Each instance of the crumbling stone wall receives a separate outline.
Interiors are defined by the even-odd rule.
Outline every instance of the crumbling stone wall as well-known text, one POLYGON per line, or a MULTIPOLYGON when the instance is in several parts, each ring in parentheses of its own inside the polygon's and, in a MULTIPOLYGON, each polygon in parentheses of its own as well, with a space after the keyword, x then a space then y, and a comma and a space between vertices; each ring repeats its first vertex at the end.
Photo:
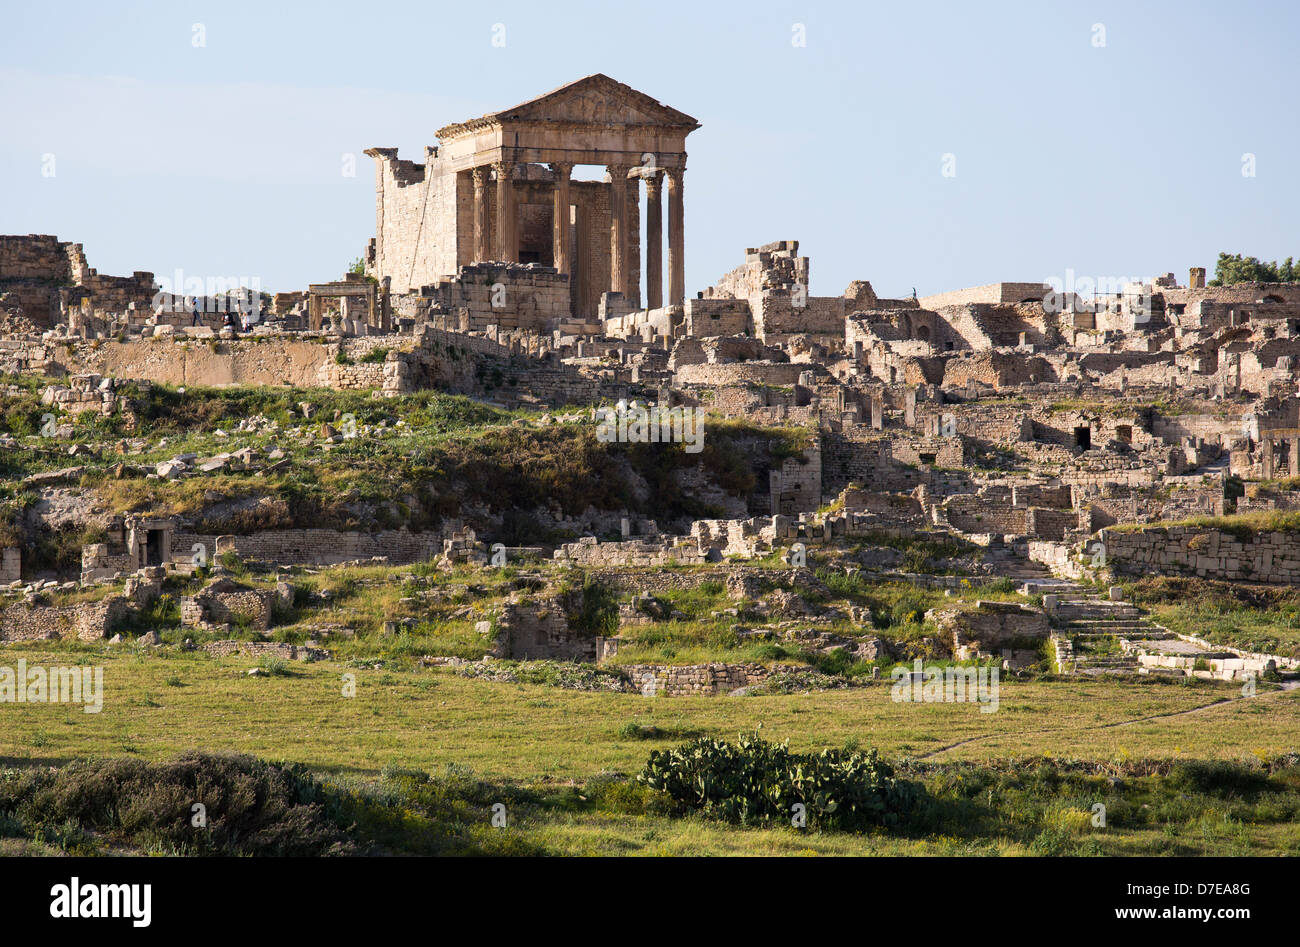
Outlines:
POLYGON ((981 656, 994 655, 1017 645, 1019 650, 1032 650, 1036 643, 1046 640, 1050 634, 1050 623, 1046 614, 1018 604, 979 600, 970 608, 937 609, 927 614, 937 627, 939 637, 957 660, 970 660, 981 656))
POLYGON ((429 299, 432 306, 457 315, 460 331, 483 331, 492 326, 508 329, 548 330, 569 316, 571 307, 569 276, 555 272, 552 267, 538 264, 475 263, 459 267, 454 279, 434 281, 420 290, 420 296, 429 299))
POLYGON ((684 301, 684 333, 689 337, 716 337, 734 335, 747 335, 753 333, 753 319, 748 298, 692 298, 684 301))
POLYGON ((270 628, 273 602, 276 594, 273 590, 251 588, 240 585, 228 579, 218 579, 194 595, 181 598, 181 623, 188 627, 210 628, 231 625, 246 627, 254 631, 264 631, 270 628))
POLYGON ((619 669, 627 674, 633 685, 644 693, 669 696, 714 696, 764 681, 771 673, 765 666, 754 664, 731 664, 713 663, 702 665, 624 665, 619 669))
POLYGON ((315 661, 327 658, 329 653, 322 649, 306 646, 275 642, 260 642, 227 639, 210 642, 202 646, 204 651, 217 657, 228 657, 240 655, 255 659, 271 657, 287 660, 315 661))
POLYGON ((1202 578, 1282 584, 1300 584, 1300 533, 1268 531, 1235 535, 1218 529, 1189 526, 1171 526, 1121 530, 1105 529, 1098 535, 1105 546, 1107 563, 1118 573, 1141 575, 1152 574, 1195 575, 1202 578))
POLYGON ((1018 303, 1029 300, 1042 301, 1051 290, 1050 285, 1039 282, 1000 282, 981 286, 968 288, 922 297, 918 300, 923 307, 931 309, 972 304, 988 304, 993 305, 1018 303))
POLYGON ((51 346, 50 359, 64 366, 71 373, 87 373, 130 379, 146 379, 166 384, 192 386, 219 386, 237 384, 311 387, 318 384, 322 364, 333 359, 336 351, 319 339, 287 337, 209 341, 138 338, 128 342, 113 340, 74 343, 71 350, 51 346))
POLYGON ((691 565, 704 563, 705 557, 696 544, 672 539, 651 541, 641 539, 618 542, 601 543, 592 535, 571 543, 562 544, 553 555, 557 561, 588 568, 614 566, 657 567, 676 565, 691 565))
POLYGON ((0 584, 9 584, 21 581, 21 573, 22 553, 19 547, 0 548, 0 584))
POLYGON ((498 619, 495 656, 520 660, 537 660, 542 659, 589 662, 596 659, 596 637, 569 627, 568 610, 581 604, 561 596, 546 596, 533 600, 516 593, 503 607, 498 619))
POLYGON ((73 637, 85 641, 94 641, 104 638, 114 625, 125 616, 130 604, 124 596, 110 596, 101 600, 65 606, 54 606, 29 603, 16 603, 0 611, 0 640, 11 641, 57 639, 73 637))
POLYGON ((88 266, 81 244, 60 241, 53 235, 0 235, 0 310, 15 308, 38 327, 49 328, 59 322, 63 308, 73 305, 92 311, 123 311, 133 304, 142 309, 148 308, 155 290, 152 272, 136 272, 130 277, 103 276, 88 266))
POLYGON ((446 534, 442 531, 414 532, 403 529, 372 532, 342 531, 323 529, 269 530, 240 536, 187 533, 176 533, 172 546, 182 558, 188 559, 195 544, 202 544, 207 551, 209 558, 227 553, 234 553, 243 559, 253 559, 285 565, 327 565, 382 556, 396 565, 435 558, 441 551, 446 534))

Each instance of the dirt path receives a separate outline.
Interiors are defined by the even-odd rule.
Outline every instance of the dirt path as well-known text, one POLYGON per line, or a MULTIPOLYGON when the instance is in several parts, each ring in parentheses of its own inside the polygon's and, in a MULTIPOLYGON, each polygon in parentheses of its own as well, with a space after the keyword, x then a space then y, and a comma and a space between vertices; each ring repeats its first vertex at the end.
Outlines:
MULTIPOLYGON (((1043 728, 1032 730, 1017 731, 1017 733, 1078 733, 1120 727, 1152 720, 1182 716, 1214 708, 1226 706, 1239 701, 1275 698, 1284 695, 1288 691, 1281 690, 1251 697, 1242 696, 1222 699, 1187 709, 1147 715, 1146 716, 1080 728, 1043 728)), ((991 733, 968 738, 915 757, 919 760, 926 759, 965 745, 1009 735, 1005 733, 991 733)))

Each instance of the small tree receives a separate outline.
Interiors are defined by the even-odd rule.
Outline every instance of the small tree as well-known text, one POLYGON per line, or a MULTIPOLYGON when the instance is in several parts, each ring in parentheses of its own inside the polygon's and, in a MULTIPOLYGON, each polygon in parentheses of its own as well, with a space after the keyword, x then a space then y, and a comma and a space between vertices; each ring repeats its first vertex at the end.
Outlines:
POLYGON ((1209 285, 1216 286, 1227 286, 1245 283, 1300 282, 1300 267, 1295 264, 1292 257, 1286 258, 1282 263, 1261 261, 1254 257, 1244 257, 1239 254, 1220 253, 1216 265, 1215 276, 1209 285))

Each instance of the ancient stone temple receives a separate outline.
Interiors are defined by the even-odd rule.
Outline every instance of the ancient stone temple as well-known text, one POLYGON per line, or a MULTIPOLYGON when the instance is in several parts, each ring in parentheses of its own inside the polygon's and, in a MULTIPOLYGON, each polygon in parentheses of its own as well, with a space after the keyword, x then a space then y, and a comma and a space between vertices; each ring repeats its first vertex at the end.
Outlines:
POLYGON ((511 108, 438 129, 440 145, 427 147, 423 164, 399 159, 395 148, 368 148, 377 165, 376 236, 367 253, 367 272, 400 293, 456 278, 460 268, 485 261, 542 264, 567 277, 571 313, 578 318, 595 319, 604 293, 620 294, 606 301, 632 309, 682 304, 685 298, 683 192, 686 136, 700 125, 696 120, 606 76, 597 73, 511 108), (596 165, 607 169, 604 181, 572 180, 576 165, 596 165), (641 301, 641 203, 643 182, 646 229, 645 257, 646 299, 641 301), (663 191, 668 202, 667 295, 663 291, 663 191))

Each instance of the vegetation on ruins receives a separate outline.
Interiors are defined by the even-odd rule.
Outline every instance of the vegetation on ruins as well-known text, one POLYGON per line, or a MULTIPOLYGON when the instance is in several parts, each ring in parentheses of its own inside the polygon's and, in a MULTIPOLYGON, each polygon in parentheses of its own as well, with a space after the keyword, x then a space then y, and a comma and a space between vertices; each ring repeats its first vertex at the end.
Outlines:
MULTIPOLYGON (((701 453, 688 454, 681 444, 601 444, 591 424, 538 424, 538 412, 506 411, 461 397, 427 392, 378 401, 362 392, 241 387, 184 390, 159 385, 134 388, 133 410, 107 419, 89 411, 74 419, 72 443, 96 447, 96 453, 79 458, 76 482, 111 512, 148 511, 185 516, 199 532, 232 533, 299 527, 350 529, 432 528, 470 504, 503 514, 507 542, 522 544, 563 540, 532 517, 532 510, 552 508, 570 516, 587 510, 626 510, 664 519, 718 514, 719 510, 684 487, 679 473, 697 467, 727 495, 745 497, 786 457, 799 456, 812 433, 802 428, 766 428, 733 419, 712 421, 701 453), (234 470, 172 480, 145 478, 145 469, 183 453, 205 456, 242 446, 285 449, 289 460, 273 472, 234 470), (348 417, 361 433, 331 444, 321 427, 348 417), (250 417, 274 424, 278 430, 231 433, 250 417), (103 448, 130 440, 141 446, 125 456, 103 448), (302 418, 300 403, 313 404, 313 420, 302 418)), ((34 434, 44 410, 33 388, 7 403, 0 432, 33 439, 32 450, 0 452, 10 483, 0 490, 0 528, 14 531, 32 494, 16 486, 26 476, 68 467, 66 451, 44 451, 34 434)))
POLYGON ((1300 589, 1283 586, 1250 585, 1191 578, 1151 576, 1126 585, 1125 590, 1134 602, 1148 609, 1153 620, 1173 631, 1251 652, 1300 657, 1300 589))
POLYGON ((1165 529, 1177 527, 1190 527, 1208 530, 1218 530, 1242 542, 1248 542, 1259 534, 1271 532, 1286 533, 1300 532, 1300 511, 1280 510, 1264 510, 1217 517, 1202 516, 1152 523, 1123 523, 1110 526, 1106 529, 1118 532, 1130 532, 1154 529, 1165 529))
POLYGON ((1293 257, 1287 257, 1283 262, 1263 262, 1252 256, 1220 252, 1216 265, 1214 278, 1209 285, 1214 286, 1229 286, 1244 283, 1272 283, 1300 281, 1300 266, 1293 263, 1293 257))

